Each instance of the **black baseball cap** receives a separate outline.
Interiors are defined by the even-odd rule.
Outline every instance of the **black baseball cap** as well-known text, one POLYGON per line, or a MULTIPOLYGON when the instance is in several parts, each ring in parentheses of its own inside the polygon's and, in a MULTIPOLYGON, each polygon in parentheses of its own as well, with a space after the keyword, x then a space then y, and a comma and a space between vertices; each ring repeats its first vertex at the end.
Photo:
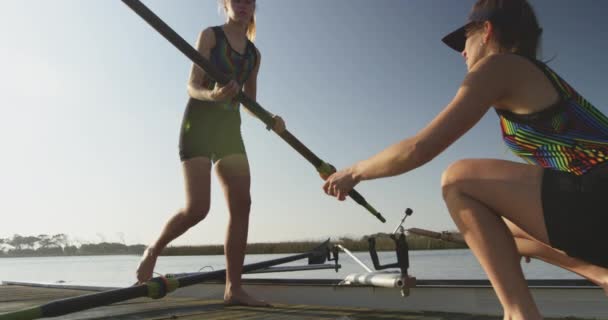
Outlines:
POLYGON ((495 24, 503 24, 514 18, 514 10, 510 10, 518 6, 514 6, 510 8, 481 8, 473 9, 469 16, 466 24, 442 38, 442 41, 451 48, 459 52, 464 50, 466 39, 466 29, 473 24, 487 21, 491 21, 495 24))

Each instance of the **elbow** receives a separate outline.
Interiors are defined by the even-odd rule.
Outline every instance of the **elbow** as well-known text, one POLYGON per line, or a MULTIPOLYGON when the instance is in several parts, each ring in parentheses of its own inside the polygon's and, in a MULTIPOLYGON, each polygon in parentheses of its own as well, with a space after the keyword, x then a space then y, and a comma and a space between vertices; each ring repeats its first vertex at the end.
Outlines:
POLYGON ((198 84, 191 82, 187 84, 187 92, 190 98, 196 99, 199 100, 209 100, 206 96, 206 88, 198 84))
POLYGON ((408 147, 407 153, 412 165, 417 168, 429 162, 437 156, 437 152, 434 151, 433 145, 416 137, 414 137, 408 147))
POLYGON ((197 89, 191 84, 188 84, 186 90, 188 94, 189 97, 194 98, 195 98, 195 94, 197 89))

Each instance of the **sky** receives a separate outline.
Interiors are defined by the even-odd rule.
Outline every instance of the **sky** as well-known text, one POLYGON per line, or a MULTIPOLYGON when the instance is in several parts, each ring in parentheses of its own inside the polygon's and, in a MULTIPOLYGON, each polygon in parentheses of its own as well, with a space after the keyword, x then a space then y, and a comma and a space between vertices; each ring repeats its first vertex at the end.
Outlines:
MULTIPOLYGON (((0 239, 13 236, 64 233, 77 243, 108 241, 148 244, 156 238, 167 219, 184 205, 183 173, 178 154, 178 133, 187 98, 186 84, 191 62, 119 0, 0 0, 0 201, 0 239)), ((258 102, 268 110, 285 118, 288 130, 324 160, 341 169, 419 131, 452 99, 467 70, 461 56, 441 43, 441 37, 464 23, 473 0, 341 0, 271 1, 259 0, 257 45, 263 57, 258 79, 258 102)), ((450 163, 462 158, 497 158, 518 161, 502 143, 497 115, 491 110, 474 128, 433 161, 416 170, 397 177, 361 182, 356 189, 388 219, 384 225, 351 200, 340 202, 322 193, 322 181, 309 163, 258 120, 242 111, 242 129, 252 172, 250 242, 269 242, 349 237, 394 230, 406 208, 413 208, 414 214, 406 220, 406 226, 437 230, 456 230, 441 198, 440 175, 450 163)), ((608 2, 603 0, 530 0, 544 29, 542 58, 583 95, 603 112, 608 112, 608 65, 605 61, 608 2)), ((151 0, 143 2, 191 44, 203 28, 225 22, 215 0, 151 0)), ((216 176, 212 177, 211 212, 205 220, 174 241, 172 245, 222 244, 229 214, 216 176)))

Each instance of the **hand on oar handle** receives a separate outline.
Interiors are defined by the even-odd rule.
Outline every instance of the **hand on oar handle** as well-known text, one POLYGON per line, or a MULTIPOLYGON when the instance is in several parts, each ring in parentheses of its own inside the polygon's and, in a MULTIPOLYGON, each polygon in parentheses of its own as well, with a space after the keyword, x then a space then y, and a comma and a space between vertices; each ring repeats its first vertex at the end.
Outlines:
POLYGON ((341 201, 345 200, 350 191, 360 182, 356 179, 351 168, 347 168, 336 172, 329 176, 323 186, 325 193, 336 198, 341 201))
POLYGON ((336 173, 336 168, 332 165, 328 163, 321 161, 321 164, 316 167, 319 174, 326 182, 323 187, 324 190, 327 194, 335 196, 340 200, 345 200, 346 195, 350 196, 354 201, 365 208, 373 215, 382 222, 386 222, 386 219, 374 208, 368 203, 363 196, 353 189, 355 185, 360 181, 355 178, 356 182, 343 190, 338 196, 336 187, 334 187, 335 183, 339 181, 338 177, 340 173, 336 173), (334 190, 337 193, 333 194, 334 190))
POLYGON ((327 166, 324 166, 322 170, 319 170, 319 167, 318 170, 319 175, 323 180, 327 180, 331 175, 337 171, 335 167, 332 165, 327 163, 323 163, 327 166))
POLYGON ((273 119, 274 122, 272 130, 279 134, 285 131, 286 130, 286 126, 285 122, 281 117, 277 115, 273 115, 272 119, 273 119))
POLYGON ((233 98, 238 94, 240 90, 240 85, 234 80, 232 80, 223 86, 216 82, 214 87, 210 93, 210 97, 212 100, 217 102, 229 100, 233 98))

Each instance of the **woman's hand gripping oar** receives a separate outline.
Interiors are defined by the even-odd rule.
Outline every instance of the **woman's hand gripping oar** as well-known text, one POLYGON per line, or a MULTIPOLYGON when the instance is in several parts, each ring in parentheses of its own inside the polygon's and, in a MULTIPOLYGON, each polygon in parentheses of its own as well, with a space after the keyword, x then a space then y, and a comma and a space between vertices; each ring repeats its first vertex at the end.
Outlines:
POLYGON ((343 201, 347 195, 364 207, 379 220, 386 223, 386 220, 383 216, 371 206, 365 200, 354 188, 359 183, 347 170, 337 171, 335 167, 330 164, 324 162, 322 166, 317 167, 317 171, 319 171, 319 175, 325 180, 325 184, 323 186, 323 190, 329 195, 335 196, 338 200, 343 201))
MULTIPOLYGON (((343 201, 347 195, 349 196, 359 204, 363 206, 372 214, 378 218, 381 222, 385 223, 386 221, 384 217, 372 207, 367 202, 357 191, 352 188, 359 182, 351 179, 351 184, 348 188, 348 194, 340 194, 338 197, 339 200, 343 201)), ((323 162, 321 166, 317 167, 317 170, 322 179, 326 181, 324 188, 325 192, 328 193, 327 187, 331 181, 327 181, 331 177, 337 172, 335 167, 333 165, 323 162)))
MULTIPOLYGON (((129 7, 194 63, 205 71, 205 73, 217 82, 224 85, 231 80, 225 75, 220 72, 211 62, 206 59, 194 48, 140 1, 138 0, 121 0, 129 7)), ((332 166, 326 163, 319 158, 287 130, 279 132, 275 131, 278 135, 304 157, 321 173, 327 175, 331 174, 336 169, 331 170, 332 166)), ((263 108, 254 100, 247 96, 244 92, 240 91, 235 98, 239 102, 259 119, 266 124, 268 129, 275 128, 275 121, 274 116, 263 108)), ((386 221, 379 212, 372 207, 358 192, 352 190, 347 194, 359 204, 364 207, 373 215, 383 222, 386 221)))

